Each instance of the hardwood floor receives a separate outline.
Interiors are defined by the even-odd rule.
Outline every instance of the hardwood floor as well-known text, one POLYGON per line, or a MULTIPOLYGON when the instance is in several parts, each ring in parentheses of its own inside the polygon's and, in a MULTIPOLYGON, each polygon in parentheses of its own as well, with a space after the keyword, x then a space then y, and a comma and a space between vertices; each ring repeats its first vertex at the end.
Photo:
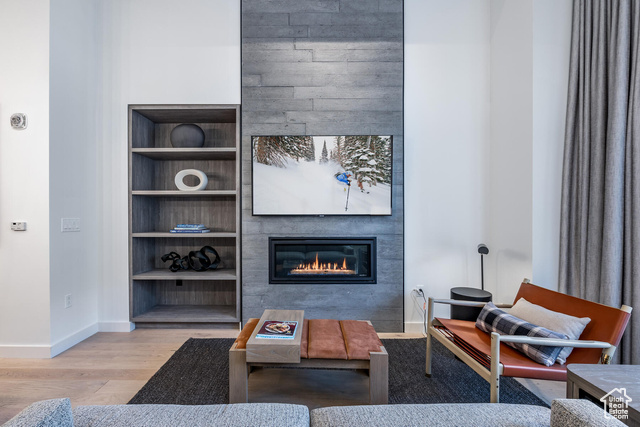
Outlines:
POLYGON ((98 333, 70 349, 52 359, 0 359, 0 424, 5 422, 31 403, 38 400, 65 397, 70 397, 73 406, 93 404, 118 404, 128 402, 149 379, 188 338, 236 338, 238 331, 226 329, 137 329, 129 333, 98 333))
MULTIPOLYGON (((188 338, 235 338, 239 331, 227 329, 137 329, 129 333, 99 333, 52 359, 0 359, 0 425, 35 401, 69 396, 73 406, 96 404, 120 404, 128 402, 148 380, 188 338)), ((313 407, 335 404, 367 404, 366 378, 359 378, 357 372, 345 374, 355 376, 346 382, 342 375, 346 373, 332 373, 319 376, 317 372, 307 371, 294 381, 275 370, 267 370, 253 374, 250 383, 250 400, 256 402, 266 402, 281 389, 286 390, 289 397, 278 400, 290 403, 302 403, 301 396, 313 407), (310 393, 309 390, 318 390, 318 386, 339 391, 328 399, 326 393, 310 393), (305 387, 308 382, 314 387, 305 387), (347 389, 343 384, 352 384, 347 389), (290 393, 292 389, 300 392, 290 393)), ((545 400, 564 396, 564 383, 539 382, 525 385, 545 400)), ((398 334, 380 334, 380 338, 414 338, 422 335, 398 334)))

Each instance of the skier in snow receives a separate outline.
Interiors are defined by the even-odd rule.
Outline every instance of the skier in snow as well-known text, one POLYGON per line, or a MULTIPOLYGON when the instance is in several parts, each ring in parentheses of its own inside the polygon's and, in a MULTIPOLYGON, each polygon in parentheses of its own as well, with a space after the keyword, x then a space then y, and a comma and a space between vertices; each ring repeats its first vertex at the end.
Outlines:
POLYGON ((347 185, 347 187, 342 189, 347 192, 346 199, 345 208, 345 212, 348 211, 349 193, 350 195, 351 180, 352 172, 350 171, 346 171, 342 173, 338 172, 335 176, 338 181, 347 185))
POLYGON ((352 175, 350 171, 346 171, 346 172, 336 174, 335 176, 337 180, 349 186, 351 185, 351 179, 350 179, 352 175))

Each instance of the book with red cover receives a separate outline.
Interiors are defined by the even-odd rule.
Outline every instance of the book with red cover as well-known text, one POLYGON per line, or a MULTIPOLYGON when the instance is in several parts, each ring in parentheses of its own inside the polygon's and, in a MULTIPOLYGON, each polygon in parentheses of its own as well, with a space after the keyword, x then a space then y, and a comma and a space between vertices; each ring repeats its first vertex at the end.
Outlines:
POLYGON ((266 320, 256 335, 256 338, 269 339, 294 339, 297 327, 297 321, 278 321, 266 320))

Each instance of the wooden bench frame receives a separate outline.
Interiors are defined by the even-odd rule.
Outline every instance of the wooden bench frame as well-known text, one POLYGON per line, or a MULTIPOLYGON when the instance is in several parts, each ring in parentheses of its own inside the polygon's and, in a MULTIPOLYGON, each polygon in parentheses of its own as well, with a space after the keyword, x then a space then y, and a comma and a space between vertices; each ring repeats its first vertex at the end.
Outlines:
POLYGON ((295 368, 304 369, 308 368, 325 369, 366 370, 369 376, 369 404, 388 404, 388 353, 382 345, 379 352, 370 352, 370 360, 311 359, 300 358, 300 363, 280 363, 246 362, 246 348, 239 349, 237 341, 229 350, 229 403, 248 403, 248 381, 252 368, 257 367, 286 368, 295 368))

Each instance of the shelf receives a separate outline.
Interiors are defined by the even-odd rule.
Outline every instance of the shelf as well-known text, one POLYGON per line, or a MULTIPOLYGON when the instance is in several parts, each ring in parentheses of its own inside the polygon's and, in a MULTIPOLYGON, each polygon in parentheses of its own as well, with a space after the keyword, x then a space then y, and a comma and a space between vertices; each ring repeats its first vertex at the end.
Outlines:
POLYGON ((139 154, 155 160, 236 160, 237 151, 235 147, 221 147, 219 148, 132 148, 131 152, 135 154, 139 154))
POLYGON ((237 278, 235 269, 227 269, 209 270, 200 272, 191 270, 172 272, 168 269, 156 269, 132 275, 133 280, 209 280, 213 281, 236 280, 237 278))
POLYGON ((168 197, 166 196, 175 197, 211 197, 232 196, 236 196, 237 192, 234 190, 214 190, 192 191, 168 190, 135 190, 130 193, 134 196, 168 197))
POLYGON ((189 106, 181 105, 147 105, 141 104, 129 106, 137 113, 156 123, 236 123, 239 118, 237 114, 237 105, 193 105, 189 106))
POLYGON ((236 238, 238 233, 232 232, 220 232, 198 233, 181 233, 159 232, 139 232, 135 233, 132 233, 132 237, 137 238, 236 238))
POLYGON ((132 318, 132 322, 147 322, 170 323, 180 322, 193 323, 224 322, 236 322, 240 320, 236 316, 236 311, 235 306, 228 306, 218 305, 212 306, 190 305, 157 305, 148 311, 132 318))

